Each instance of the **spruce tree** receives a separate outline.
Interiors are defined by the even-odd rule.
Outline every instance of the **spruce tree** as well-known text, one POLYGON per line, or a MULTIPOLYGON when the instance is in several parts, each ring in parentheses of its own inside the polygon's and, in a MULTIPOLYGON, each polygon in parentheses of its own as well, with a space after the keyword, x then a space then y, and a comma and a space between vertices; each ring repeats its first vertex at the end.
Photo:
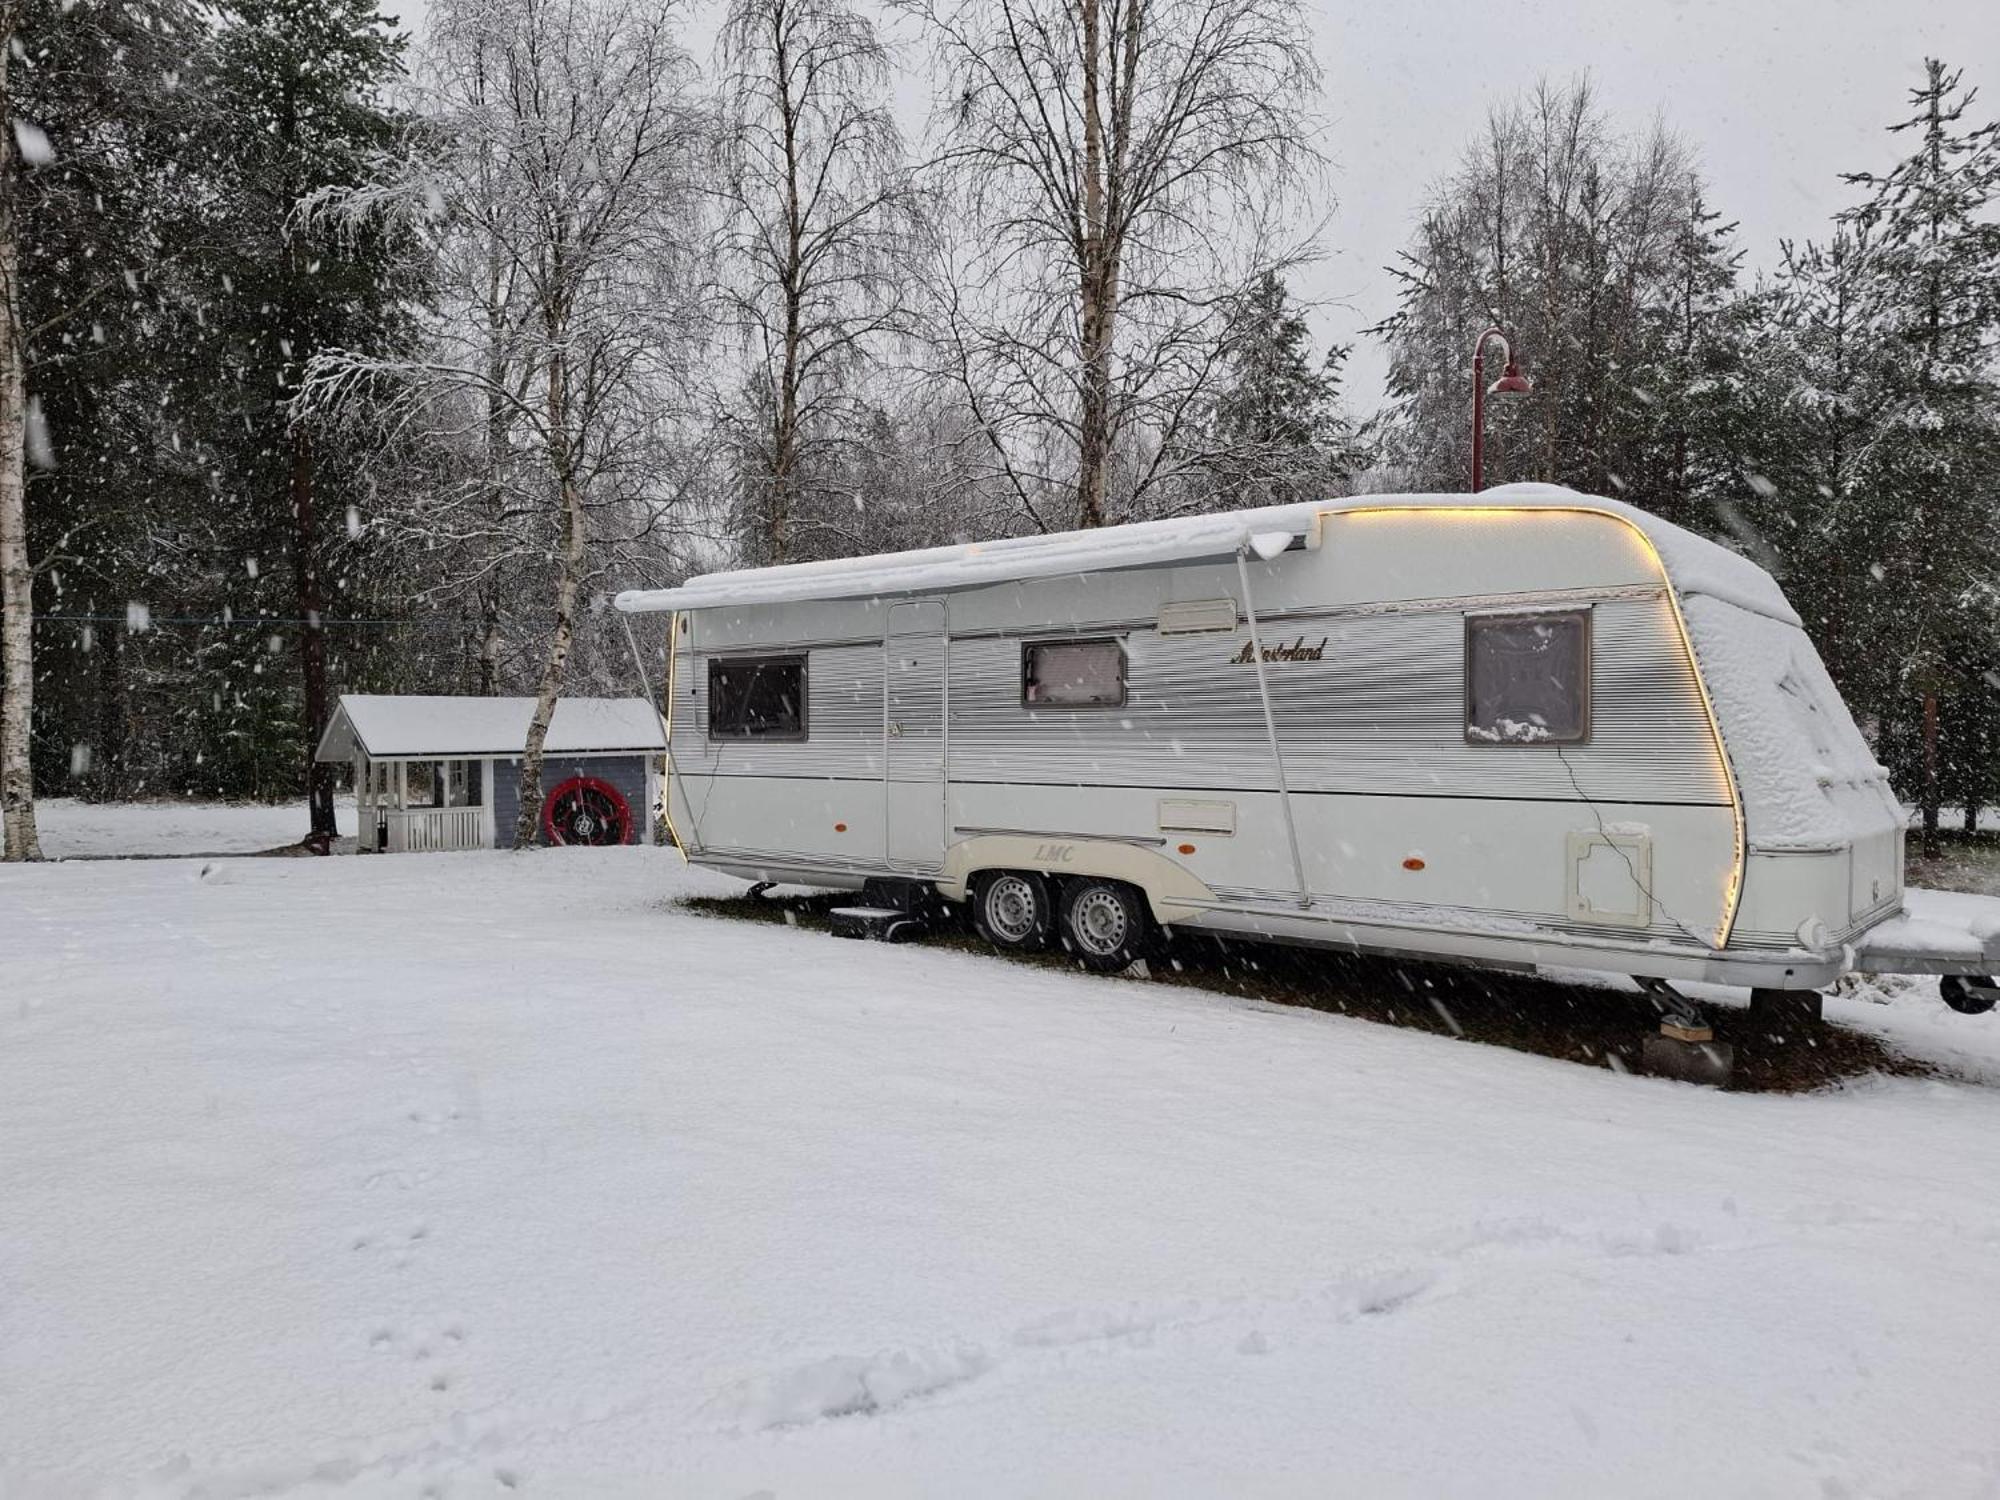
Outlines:
POLYGON ((200 201, 206 157, 200 94, 188 65, 204 25, 185 0, 132 0, 123 4, 28 0, 13 79, 16 107, 45 144, 19 187, 22 299, 31 336, 26 351, 33 420, 27 471, 29 552, 43 564, 37 583, 36 785, 111 798, 134 791, 125 754, 131 692, 126 645, 128 601, 146 601, 158 587, 176 517, 201 500, 197 435, 186 431, 175 398, 177 364, 198 332, 183 299, 188 204, 200 201))
POLYGON ((1920 793, 1926 853, 1935 853, 1939 807, 1952 770, 1939 758, 1942 715, 1952 704, 1990 692, 1981 674, 1992 657, 2000 595, 2000 530, 1993 499, 2000 481, 2000 390, 1993 361, 2000 346, 2000 225, 1993 221, 2000 190, 2000 123, 1969 121, 1975 94, 1935 58, 1910 96, 1914 113, 1891 130, 1910 139, 1912 150, 1885 174, 1853 174, 1869 198, 1848 217, 1873 240, 1862 274, 1861 305, 1876 365, 1872 440, 1857 480, 1868 510, 1853 539, 1867 548, 1872 589, 1864 632, 1892 669, 1879 706, 1887 747, 1920 793))
POLYGON ((1781 245, 1781 265, 1763 290, 1747 362, 1767 400, 1756 465, 1765 487, 1750 513, 1775 555, 1788 593, 1845 698, 1869 719, 1883 698, 1883 661, 1867 635, 1877 582, 1871 570, 1872 548, 1855 544, 1868 530, 1874 498, 1865 483, 1868 455, 1875 439, 1881 363, 1864 307, 1864 275, 1873 245, 1864 228, 1842 224, 1824 244, 1781 245))
POLYGON ((1342 413, 1339 402, 1341 369, 1349 351, 1336 345, 1317 366, 1311 358, 1309 325, 1277 272, 1265 272, 1234 302, 1225 346, 1227 373, 1215 405, 1206 467, 1213 508, 1233 508, 1319 498, 1332 494, 1365 460, 1354 426, 1342 413))
MULTIPOLYGON (((309 791, 310 840, 332 839, 332 768, 313 765, 312 753, 329 713, 326 615, 340 587, 326 576, 326 552, 356 497, 342 490, 338 468, 321 463, 314 432, 291 408, 308 362, 326 349, 379 350, 395 341, 410 261, 384 242, 379 227, 345 234, 324 226, 309 212, 316 197, 370 182, 400 128, 382 93, 399 71, 401 42, 371 0, 238 0, 214 43, 210 99, 221 142, 210 264, 226 289, 213 309, 224 375, 215 392, 223 503, 242 507, 242 596, 248 607, 293 622, 271 639, 295 633, 300 690, 294 736, 309 791), (289 595, 280 599, 272 583, 288 574, 289 595)), ((271 665, 250 642, 221 646, 241 691, 271 665)))
POLYGON ((1639 356, 1629 384, 1637 409, 1623 403, 1630 439, 1627 498, 1675 522, 1701 532, 1746 532, 1739 519, 1746 504, 1756 499, 1761 469, 1757 384, 1748 349, 1759 305, 1738 286, 1742 252, 1734 244, 1735 225, 1708 208, 1700 183, 1691 183, 1664 265, 1660 299, 1640 318, 1639 356))

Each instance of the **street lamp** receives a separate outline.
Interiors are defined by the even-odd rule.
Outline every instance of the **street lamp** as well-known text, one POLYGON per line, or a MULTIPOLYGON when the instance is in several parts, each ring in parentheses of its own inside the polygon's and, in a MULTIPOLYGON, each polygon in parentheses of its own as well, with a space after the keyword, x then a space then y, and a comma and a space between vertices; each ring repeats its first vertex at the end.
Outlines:
POLYGON ((1528 394, 1532 389, 1532 383, 1518 368, 1507 340, 1499 327, 1493 326, 1481 333, 1475 344, 1473 360, 1473 424, 1471 458, 1471 491, 1477 493, 1483 489, 1484 425, 1484 398, 1489 394, 1499 397, 1516 397, 1528 394), (1483 351, 1488 341, 1494 339, 1499 341, 1505 363, 1503 375, 1489 387, 1485 384, 1483 351))

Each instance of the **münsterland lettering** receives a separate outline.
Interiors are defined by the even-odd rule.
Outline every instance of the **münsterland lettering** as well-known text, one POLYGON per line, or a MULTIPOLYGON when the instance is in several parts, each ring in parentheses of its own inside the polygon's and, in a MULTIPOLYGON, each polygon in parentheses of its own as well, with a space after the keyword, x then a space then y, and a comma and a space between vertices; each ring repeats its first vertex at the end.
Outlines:
MULTIPOLYGON (((1302 636, 1290 645, 1264 646, 1262 654, 1264 662, 1305 661, 1317 661, 1322 659, 1328 638, 1324 637, 1318 644, 1308 645, 1302 636)), ((1254 664, 1255 660, 1253 644, 1246 642, 1230 664, 1254 664)))

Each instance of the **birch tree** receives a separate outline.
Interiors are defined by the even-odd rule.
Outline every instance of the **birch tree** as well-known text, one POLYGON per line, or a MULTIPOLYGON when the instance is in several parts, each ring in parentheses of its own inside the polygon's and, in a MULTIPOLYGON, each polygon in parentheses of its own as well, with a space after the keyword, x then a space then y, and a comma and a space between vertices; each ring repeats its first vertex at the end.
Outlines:
POLYGON ((26 344, 19 279, 20 257, 17 239, 17 130, 10 128, 17 115, 9 79, 22 0, 0 0, 0 831, 5 859, 17 861, 41 858, 34 808, 31 751, 34 676, 32 634, 33 576, 28 555, 25 512, 26 344))
POLYGON ((1305 245, 1270 231, 1298 202, 1317 162, 1311 111, 1320 79, 1295 0, 899 0, 931 36, 938 65, 935 172, 956 213, 957 229, 939 239, 939 306, 934 314, 946 371, 962 385, 1012 491, 1031 525, 1095 526, 1138 513, 1186 447, 1184 436, 1221 370, 1229 310, 1240 292, 1304 254, 1305 245))
POLYGON ((740 486, 744 550, 755 561, 776 563, 838 549, 844 529, 830 515, 824 475, 840 442, 857 438, 865 424, 858 384, 885 343, 906 328, 905 288, 919 203, 886 102, 889 62, 871 21, 841 0, 733 0, 723 22, 721 45, 725 82, 718 295, 723 323, 748 358, 742 398, 723 414, 740 486))
POLYGON ((659 493, 660 452, 677 358, 687 351, 688 266, 699 226, 691 184, 708 121, 693 93, 693 66, 675 37, 676 7, 654 0, 507 0, 444 7, 437 20, 433 144, 377 189, 321 204, 322 213, 429 215, 439 238, 463 233, 457 265, 474 273, 429 327, 422 358, 381 360, 339 350, 316 362, 302 406, 322 417, 357 402, 391 435, 419 432, 474 441, 488 459, 428 513, 405 524, 475 532, 463 555, 478 569, 482 553, 537 567, 545 627, 534 673, 535 704, 520 770, 517 846, 540 840, 543 754, 550 721, 575 647, 595 517, 654 528, 674 497, 659 493))

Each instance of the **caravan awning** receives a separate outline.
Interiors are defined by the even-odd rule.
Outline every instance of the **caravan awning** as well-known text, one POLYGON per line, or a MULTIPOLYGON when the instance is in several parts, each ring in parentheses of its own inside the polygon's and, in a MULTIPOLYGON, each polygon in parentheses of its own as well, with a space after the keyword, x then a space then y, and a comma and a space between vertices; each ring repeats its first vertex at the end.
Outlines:
POLYGON ((1272 555, 1278 538, 1317 547, 1322 519, 1351 511, 1509 509, 1583 512, 1620 519, 1646 536, 1681 593, 1706 593, 1789 624, 1800 623, 1774 582, 1755 562, 1622 502, 1545 484, 1516 484, 1478 493, 1358 496, 870 556, 705 574, 672 589, 623 591, 614 601, 621 611, 636 613, 944 592, 994 583, 1231 559, 1248 542, 1261 555, 1272 555))
POLYGON ((941 547, 893 554, 706 574, 673 589, 625 591, 615 598, 620 611, 639 613, 811 600, 868 598, 917 592, 932 593, 1002 582, 1229 559, 1254 535, 1260 543, 1280 533, 1290 540, 1313 537, 1323 504, 1313 503, 941 547))

